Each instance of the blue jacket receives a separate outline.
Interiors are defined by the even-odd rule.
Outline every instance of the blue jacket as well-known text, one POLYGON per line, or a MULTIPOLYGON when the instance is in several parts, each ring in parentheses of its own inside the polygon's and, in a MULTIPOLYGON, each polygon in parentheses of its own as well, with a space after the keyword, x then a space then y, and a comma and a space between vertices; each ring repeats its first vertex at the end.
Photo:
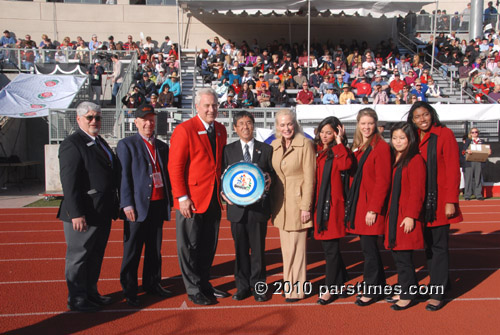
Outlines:
MULTIPOLYGON (((124 208, 128 206, 133 206, 136 211, 136 222, 141 222, 145 221, 149 209, 150 199, 154 185, 152 176, 153 170, 150 157, 145 143, 140 134, 136 133, 134 136, 128 137, 119 141, 117 147, 117 153, 122 169, 121 175, 120 198, 120 208, 124 208)), ((172 198, 170 182, 167 168, 168 164, 169 149, 167 144, 157 139, 154 144, 156 149, 165 190, 165 197, 164 201, 166 210, 164 220, 170 220, 170 210, 172 198)))

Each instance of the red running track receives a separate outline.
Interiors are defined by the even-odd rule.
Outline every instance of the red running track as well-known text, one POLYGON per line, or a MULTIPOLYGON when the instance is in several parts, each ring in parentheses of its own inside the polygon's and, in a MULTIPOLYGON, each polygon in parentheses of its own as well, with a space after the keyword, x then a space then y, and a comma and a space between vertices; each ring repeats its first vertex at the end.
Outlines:
MULTIPOLYGON (((488 200, 483 202, 473 201, 460 203, 465 217, 465 223, 453 225, 450 238, 450 269, 452 288, 448 295, 448 304, 441 310, 434 313, 426 311, 424 302, 406 311, 397 312, 390 310, 389 304, 382 302, 363 308, 354 305, 354 296, 327 306, 316 305, 319 286, 323 283, 324 263, 321 247, 316 241, 308 240, 308 277, 313 289, 311 296, 299 303, 287 304, 281 295, 274 295, 266 303, 257 303, 251 298, 238 302, 231 299, 219 299, 219 304, 205 307, 197 306, 188 301, 181 279, 176 254, 174 222, 165 222, 163 249, 163 285, 175 293, 174 297, 166 299, 140 295, 141 308, 132 308, 124 302, 119 282, 119 274, 122 252, 122 221, 113 223, 99 284, 100 293, 113 297, 115 303, 96 313, 85 314, 66 311, 67 288, 64 279, 64 263, 65 247, 62 223, 55 218, 56 208, 7 209, 0 212, 0 332, 10 334, 277 334, 344 333, 397 333, 401 334, 442 333, 495 333, 500 325, 500 256, 500 200, 488 200)), ((233 273, 234 261, 234 249, 228 220, 222 220, 219 243, 212 272, 214 286, 235 293, 233 273)), ((269 293, 273 290, 273 282, 281 279, 282 266, 277 228, 269 227, 266 241, 269 293)), ((358 238, 352 235, 342 239, 341 246, 352 284, 361 282, 363 265, 358 238)), ((426 284, 428 280, 423 251, 416 251, 415 258, 420 284, 426 284)), ((382 254, 389 285, 397 280, 391 254, 385 250, 382 254)))

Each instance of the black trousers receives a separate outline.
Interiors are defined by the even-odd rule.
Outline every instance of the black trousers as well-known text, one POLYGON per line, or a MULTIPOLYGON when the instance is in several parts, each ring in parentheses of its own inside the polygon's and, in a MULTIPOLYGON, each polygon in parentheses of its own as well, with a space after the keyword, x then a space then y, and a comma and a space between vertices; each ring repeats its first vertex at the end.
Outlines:
POLYGON ((161 280, 161 264, 162 266, 161 253, 163 220, 165 213, 164 200, 150 202, 148 214, 144 222, 134 222, 124 221, 124 250, 120 276, 120 280, 122 288, 126 297, 136 297, 138 289, 138 269, 143 247, 144 245, 144 259, 142 280, 143 288, 147 290, 159 284, 161 280))
POLYGON ((340 239, 333 239, 331 240, 322 240, 321 242, 324 252, 326 262, 325 279, 325 284, 329 287, 336 285, 340 293, 340 288, 348 279, 348 274, 340 250, 340 239))
POLYGON ((255 222, 252 218, 252 213, 247 211, 240 222, 231 222, 231 230, 234 242, 235 250, 235 280, 237 291, 247 291, 254 288, 255 284, 260 281, 265 282, 266 278, 265 247, 265 239, 267 231, 267 222, 255 222))
POLYGON ((78 298, 82 298, 86 299, 89 295, 98 295, 97 284, 111 227, 111 219, 103 219, 96 225, 89 225, 87 231, 83 232, 74 231, 72 222, 63 222, 65 238, 67 246, 65 265, 65 274, 68 290, 68 300, 78 298))
POLYGON ((415 269, 413 261, 413 250, 393 250, 392 254, 396 267, 398 275, 398 283, 401 287, 402 293, 400 294, 400 298, 406 300, 412 300, 416 298, 417 288, 418 282, 416 276, 415 269), (413 294, 411 294, 409 289, 411 285, 415 285, 413 294))
POLYGON ((450 225, 443 225, 445 226, 429 227, 424 227, 424 239, 426 246, 425 250, 430 279, 429 286, 442 286, 443 289, 441 293, 437 292, 430 293, 430 299, 442 300, 443 296, 449 281, 449 252, 448 248, 449 236, 449 231, 450 225))
POLYGON ((364 259, 364 269, 363 278, 368 290, 362 295, 372 298, 377 297, 383 294, 384 286, 386 283, 386 279, 383 265, 377 243, 378 237, 377 235, 360 235, 360 241, 364 259))
POLYGON ((209 293, 213 291, 212 287, 209 281, 210 277, 210 271, 217 247, 219 228, 221 217, 221 209, 217 199, 217 190, 214 189, 209 207, 205 213, 193 213, 192 218, 185 218, 178 209, 176 212, 176 229, 177 249, 180 268, 186 290, 188 295, 194 295, 200 292, 205 293, 209 293))

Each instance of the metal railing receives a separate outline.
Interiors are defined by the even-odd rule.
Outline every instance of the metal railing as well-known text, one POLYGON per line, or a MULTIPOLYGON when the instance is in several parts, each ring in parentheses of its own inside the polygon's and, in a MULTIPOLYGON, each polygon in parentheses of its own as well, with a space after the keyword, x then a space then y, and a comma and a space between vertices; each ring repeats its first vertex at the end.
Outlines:
POLYGON ((115 106, 116 114, 117 119, 123 115, 121 105, 122 107, 122 100, 124 96, 126 96, 130 89, 130 87, 135 81, 134 76, 137 70, 138 65, 137 58, 137 54, 133 53, 131 57, 130 64, 126 67, 124 76, 123 81, 120 86, 116 96, 116 108, 115 106))

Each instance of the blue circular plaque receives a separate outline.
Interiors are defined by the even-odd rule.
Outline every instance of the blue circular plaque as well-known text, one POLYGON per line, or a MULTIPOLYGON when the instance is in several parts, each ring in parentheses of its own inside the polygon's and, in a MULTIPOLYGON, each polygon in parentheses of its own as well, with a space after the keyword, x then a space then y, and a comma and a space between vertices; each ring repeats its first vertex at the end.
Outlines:
POLYGON ((248 206, 260 200, 265 190, 265 176, 261 169, 255 164, 247 162, 239 162, 229 166, 224 173, 222 177, 222 190, 227 198, 234 204, 242 206, 248 206))

